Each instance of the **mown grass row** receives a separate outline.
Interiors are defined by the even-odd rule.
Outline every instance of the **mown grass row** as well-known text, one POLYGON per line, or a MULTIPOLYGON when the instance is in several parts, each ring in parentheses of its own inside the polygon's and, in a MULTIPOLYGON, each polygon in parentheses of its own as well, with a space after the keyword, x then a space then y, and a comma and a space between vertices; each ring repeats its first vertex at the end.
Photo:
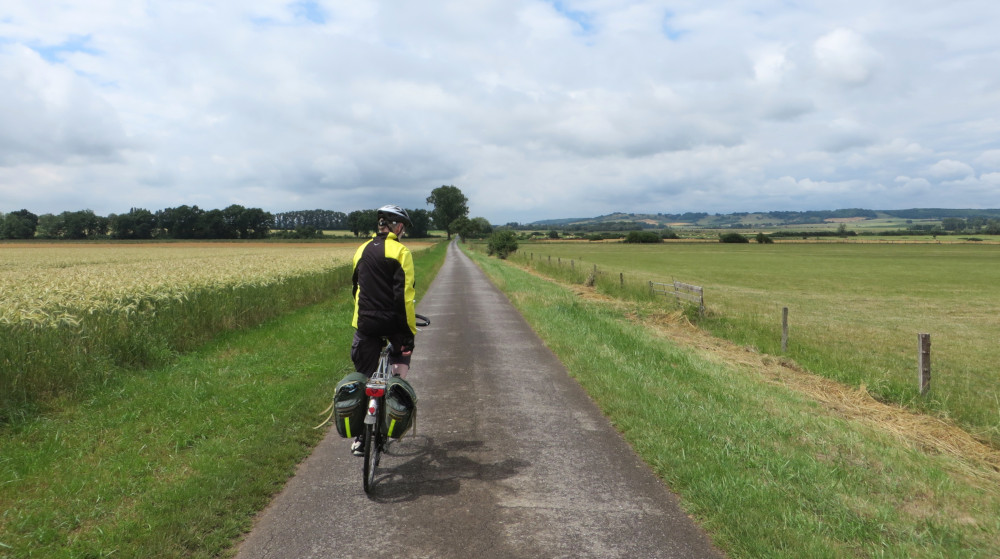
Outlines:
MULTIPOLYGON (((166 365, 121 370, 112 383, 80 385, 72 398, 62 398, 43 413, 27 416, 0 429, 0 558, 217 557, 230 555, 233 546, 324 433, 313 429, 338 380, 353 367, 348 353, 353 332, 349 274, 322 288, 323 301, 240 330, 219 333, 202 345, 192 338, 188 352, 172 356, 166 365)), ((443 261, 446 245, 414 253, 420 298, 443 261)))
POLYGON ((927 453, 879 429, 843 418, 804 396, 651 335, 636 318, 662 312, 658 305, 638 302, 611 305, 582 298, 572 291, 480 254, 472 256, 507 295, 647 463, 651 465, 730 557, 838 558, 843 557, 964 558, 1000 556, 1000 494, 995 471, 970 469, 969 465, 952 457, 927 453))

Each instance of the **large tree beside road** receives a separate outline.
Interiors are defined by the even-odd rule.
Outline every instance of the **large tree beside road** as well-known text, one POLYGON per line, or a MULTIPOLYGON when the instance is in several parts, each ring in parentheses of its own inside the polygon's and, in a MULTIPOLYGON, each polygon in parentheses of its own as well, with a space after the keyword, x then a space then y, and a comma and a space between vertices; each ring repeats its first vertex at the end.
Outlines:
POLYGON ((458 187, 444 185, 434 189, 426 201, 434 206, 431 215, 434 228, 446 231, 449 240, 453 231, 452 223, 460 217, 467 217, 469 210, 467 205, 468 200, 458 187))

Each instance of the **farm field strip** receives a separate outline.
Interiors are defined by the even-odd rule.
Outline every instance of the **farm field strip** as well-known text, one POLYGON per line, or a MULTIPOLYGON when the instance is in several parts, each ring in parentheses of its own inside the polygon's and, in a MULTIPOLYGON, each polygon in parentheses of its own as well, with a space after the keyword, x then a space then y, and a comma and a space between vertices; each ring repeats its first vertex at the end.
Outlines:
POLYGON ((772 354, 780 354, 781 308, 790 308, 789 356, 813 371, 853 386, 863 386, 878 399, 911 406, 954 419, 978 437, 1000 445, 1000 396, 995 379, 994 364, 1000 361, 1000 295, 994 287, 1000 283, 1000 247, 989 245, 956 245, 788 244, 764 245, 688 244, 624 245, 616 243, 543 242, 522 244, 517 258, 540 267, 560 260, 566 269, 571 259, 579 271, 597 267, 616 278, 620 272, 636 281, 679 281, 704 286, 709 315, 701 324, 716 334, 772 354), (928 397, 920 397, 917 390, 917 333, 932 334, 932 388, 928 397))
POLYGON ((182 245, 25 245, 0 247, 0 324, 27 324, 43 326, 77 325, 84 316, 101 311, 135 312, 142 302, 181 300, 194 290, 268 285, 282 282, 291 277, 321 272, 349 263, 355 247, 351 245, 230 245, 205 243, 182 245))
POLYGON ((0 425, 60 405, 57 398, 106 385, 110 379, 136 369, 164 364, 181 352, 191 350, 224 331, 250 327, 304 305, 323 301, 350 281, 350 261, 358 243, 209 243, 91 244, 0 244, 0 425))

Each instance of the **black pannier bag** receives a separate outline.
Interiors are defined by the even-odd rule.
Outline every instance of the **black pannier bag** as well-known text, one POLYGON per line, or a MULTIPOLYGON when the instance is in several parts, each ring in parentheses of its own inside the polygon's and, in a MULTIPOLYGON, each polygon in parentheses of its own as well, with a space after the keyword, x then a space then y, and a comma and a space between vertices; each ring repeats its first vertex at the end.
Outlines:
POLYGON ((362 372, 350 372, 336 386, 334 398, 334 413, 336 428, 339 435, 345 438, 352 438, 362 434, 364 427, 364 419, 367 403, 365 389, 368 378, 362 372))
POLYGON ((385 410, 384 419, 381 429, 383 433, 392 438, 400 438, 415 424, 417 396, 412 386, 406 381, 398 377, 391 377, 387 384, 385 402, 385 410))

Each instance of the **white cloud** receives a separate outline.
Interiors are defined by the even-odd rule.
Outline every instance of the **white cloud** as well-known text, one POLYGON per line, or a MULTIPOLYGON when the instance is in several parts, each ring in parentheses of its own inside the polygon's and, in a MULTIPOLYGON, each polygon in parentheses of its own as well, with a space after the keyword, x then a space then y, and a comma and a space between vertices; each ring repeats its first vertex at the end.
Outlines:
POLYGON ((469 195, 472 212, 498 222, 625 211, 732 211, 837 207, 912 207, 945 203, 954 206, 1000 206, 993 182, 1000 165, 996 67, 1000 64, 1000 4, 973 0, 957 10, 944 6, 850 1, 801 7, 783 3, 760 4, 590 0, 489 0, 461 3, 340 2, 138 3, 119 0, 71 0, 57 4, 11 1, 0 10, 0 212, 26 207, 38 213, 88 207, 103 213, 195 203, 207 208, 239 203, 275 211, 316 207, 349 210, 390 201, 421 208, 431 188, 454 183, 469 195))
POLYGON ((904 176, 900 176, 895 179, 895 182, 901 186, 906 194, 911 195, 920 195, 930 191, 934 188, 932 185, 926 178, 915 178, 904 176))
POLYGON ((993 149, 984 152, 975 159, 975 163, 984 168, 1000 170, 1000 149, 993 149))
POLYGON ((754 58, 753 66, 754 76, 757 81, 763 84, 779 84, 785 77, 788 72, 793 69, 793 63, 788 60, 785 50, 782 46, 776 45, 766 45, 754 58))
POLYGON ((963 179, 975 175, 974 171, 971 166, 963 162, 949 159, 945 159, 933 164, 929 169, 929 174, 934 178, 941 180, 948 180, 950 181, 963 179))
POLYGON ((814 53, 819 69, 825 76, 847 85, 855 86, 867 83, 871 78, 881 58, 878 52, 873 49, 861 35, 852 29, 838 28, 819 38, 814 44, 814 53))
POLYGON ((89 161, 100 162, 116 158, 119 150, 129 145, 113 107, 97 94, 90 83, 63 66, 47 62, 37 53, 23 46, 17 45, 0 51, 0 120, 0 165, 20 164, 37 162, 78 164, 89 161))
POLYGON ((983 174, 980 178, 980 182, 985 186, 991 188, 1000 188, 1000 172, 994 172, 983 174))

